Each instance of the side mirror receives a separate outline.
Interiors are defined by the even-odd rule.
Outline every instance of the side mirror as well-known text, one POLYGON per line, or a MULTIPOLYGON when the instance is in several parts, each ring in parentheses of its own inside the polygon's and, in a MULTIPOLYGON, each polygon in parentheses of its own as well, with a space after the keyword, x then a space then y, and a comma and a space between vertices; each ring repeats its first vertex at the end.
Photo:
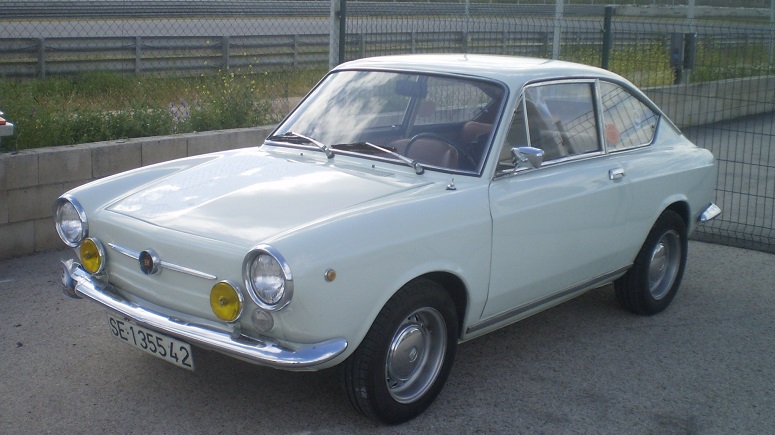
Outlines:
POLYGON ((543 161, 544 151, 540 149, 532 147, 514 147, 511 151, 514 163, 516 167, 537 168, 541 167, 543 161))

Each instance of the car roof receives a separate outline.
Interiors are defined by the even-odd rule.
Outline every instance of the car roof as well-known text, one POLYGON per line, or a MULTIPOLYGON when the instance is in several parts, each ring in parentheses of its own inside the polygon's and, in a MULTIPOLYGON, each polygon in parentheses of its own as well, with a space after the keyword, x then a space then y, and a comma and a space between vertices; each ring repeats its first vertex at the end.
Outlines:
POLYGON ((487 78, 501 81, 517 88, 530 81, 569 78, 607 78, 617 81, 628 82, 619 76, 606 70, 576 63, 548 59, 508 56, 468 54, 411 54, 408 55, 385 56, 359 59, 341 64, 334 70, 351 69, 377 69, 424 72, 447 73, 487 78))

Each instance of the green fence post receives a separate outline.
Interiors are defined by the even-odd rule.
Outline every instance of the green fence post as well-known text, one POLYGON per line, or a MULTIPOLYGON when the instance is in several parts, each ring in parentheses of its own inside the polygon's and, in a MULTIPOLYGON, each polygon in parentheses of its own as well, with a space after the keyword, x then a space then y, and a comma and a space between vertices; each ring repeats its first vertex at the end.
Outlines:
POLYGON ((612 20, 615 10, 614 6, 606 6, 604 10, 603 42, 602 53, 601 68, 608 70, 609 68, 610 57, 613 41, 612 20))
POLYGON ((141 36, 135 36, 135 61, 134 66, 135 74, 138 75, 142 72, 142 68, 141 64, 142 60, 142 41, 141 36))
POLYGON ((37 74, 40 79, 45 78, 46 74, 45 48, 45 38, 37 38, 38 51, 37 74))
POLYGON ((346 25, 347 19, 346 8, 347 0, 340 0, 339 21, 339 64, 345 62, 346 58, 346 25))
POLYGON ((221 43, 222 67, 224 71, 229 70, 230 68, 230 38, 227 34, 221 37, 221 43))

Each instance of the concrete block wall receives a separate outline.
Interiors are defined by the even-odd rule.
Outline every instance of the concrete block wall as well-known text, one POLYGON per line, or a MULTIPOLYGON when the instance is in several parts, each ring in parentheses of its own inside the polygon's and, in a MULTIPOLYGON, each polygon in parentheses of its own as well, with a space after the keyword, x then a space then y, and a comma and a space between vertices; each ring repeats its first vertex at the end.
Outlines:
POLYGON ((775 111, 775 76, 764 76, 741 79, 733 79, 684 85, 649 88, 643 90, 668 116, 676 124, 681 127, 699 126, 736 118, 775 111))
POLYGON ((169 160, 223 150, 260 145, 274 127, 262 127, 103 142, 98 143, 27 150, 12 154, 0 154, 0 260, 63 247, 55 231, 52 217, 53 203, 62 193, 87 182, 128 170, 169 160))

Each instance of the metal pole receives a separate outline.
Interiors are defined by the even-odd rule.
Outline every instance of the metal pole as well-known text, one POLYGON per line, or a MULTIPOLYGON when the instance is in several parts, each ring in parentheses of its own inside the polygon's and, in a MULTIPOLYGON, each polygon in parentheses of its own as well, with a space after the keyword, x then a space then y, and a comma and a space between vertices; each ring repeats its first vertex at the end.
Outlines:
POLYGON ((469 26, 470 20, 470 0, 465 0, 465 18, 464 23, 463 46, 463 51, 467 53, 468 51, 469 26))
POLYGON ((775 0, 771 0, 770 5, 770 46, 769 63, 771 67, 773 66, 775 45, 775 0))
POLYGON ((339 13, 340 0, 331 0, 331 6, 329 30, 329 69, 333 69, 338 63, 340 42, 339 43, 340 33, 337 26, 339 13))
MULTIPOLYGON (((695 4, 696 0, 688 0, 687 15, 687 21, 688 33, 691 34, 697 33, 696 32, 694 24, 695 16, 695 4)), ((684 82, 688 84, 690 80, 691 76, 691 69, 684 68, 681 73, 683 76, 682 78, 684 82)))
POLYGON ((39 78, 46 78, 46 61, 45 57, 46 57, 45 51, 46 47, 44 38, 37 38, 38 48, 38 69, 37 73, 39 78))
POLYGON ((563 25, 564 0, 556 0, 556 4, 554 26, 553 40, 552 53, 552 59, 559 59, 560 53, 560 49, 561 33, 563 25))
POLYGON ((230 68, 230 38, 227 34, 221 37, 222 41, 221 43, 222 57, 222 66, 224 71, 229 70, 230 68))
POLYGON ((345 62, 346 58, 346 31, 347 17, 346 8, 347 0, 341 0, 339 15, 339 55, 338 59, 340 64, 345 62))
POLYGON ((610 56, 612 48, 613 39, 612 24, 612 20, 615 10, 614 6, 606 6, 604 10, 603 45, 602 51, 601 68, 609 70, 610 56))

